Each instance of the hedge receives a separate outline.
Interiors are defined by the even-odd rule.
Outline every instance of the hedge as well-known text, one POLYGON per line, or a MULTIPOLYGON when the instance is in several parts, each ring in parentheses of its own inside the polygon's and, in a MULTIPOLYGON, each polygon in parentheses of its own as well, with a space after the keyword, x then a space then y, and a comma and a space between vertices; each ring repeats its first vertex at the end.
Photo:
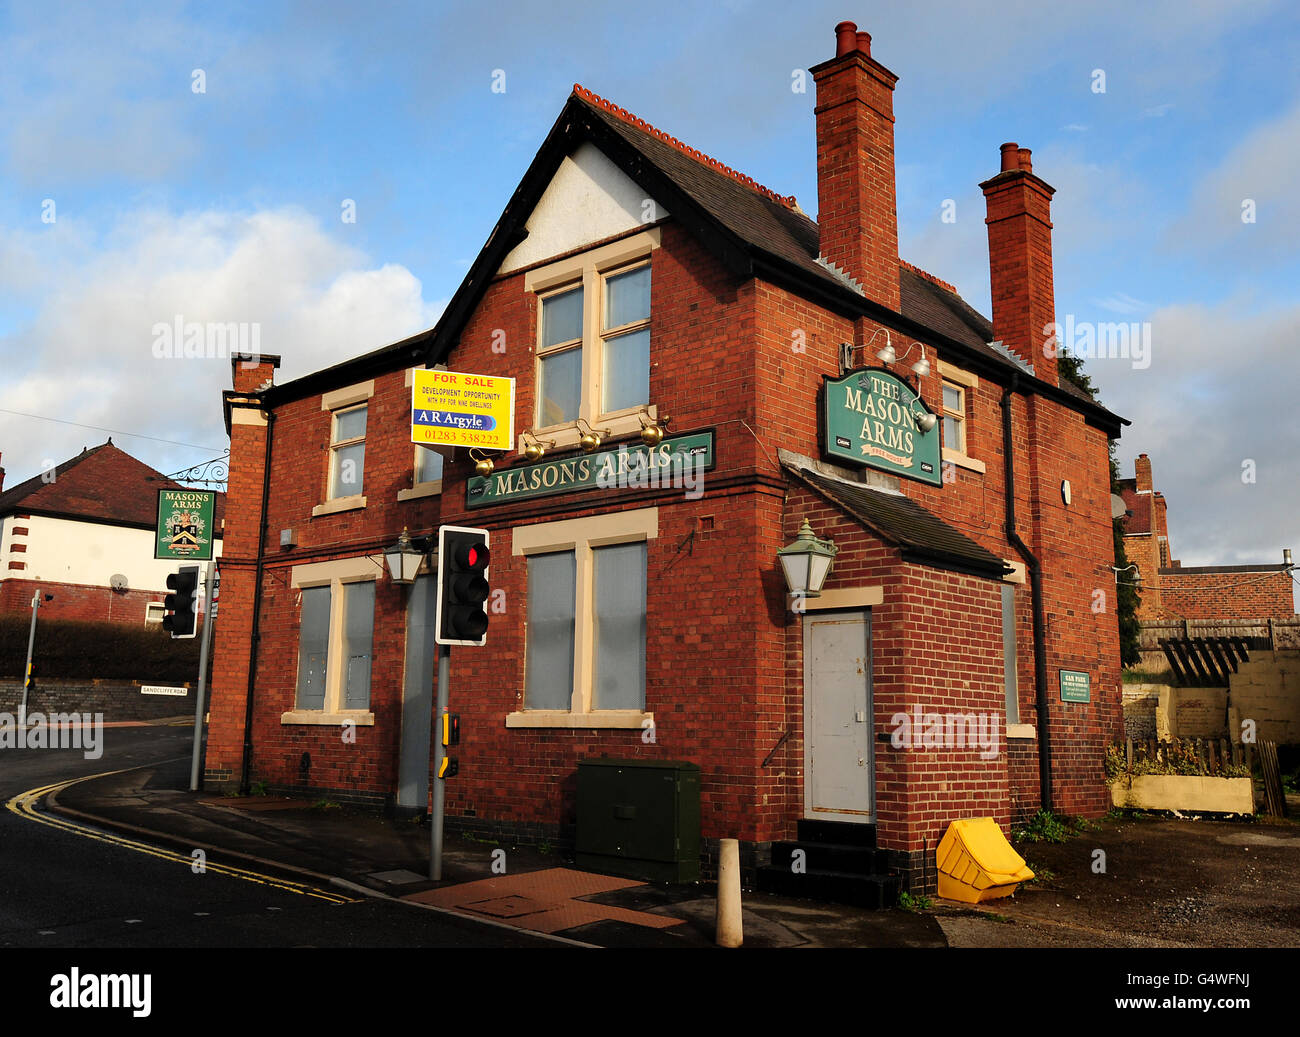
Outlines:
MULTIPOLYGON (((173 639, 157 625, 126 625, 113 623, 39 618, 33 654, 34 672, 38 685, 41 679, 112 679, 175 683, 193 682, 197 677, 201 638, 173 639)), ((24 672, 30 625, 29 615, 0 616, 0 679, 21 680, 24 672)))

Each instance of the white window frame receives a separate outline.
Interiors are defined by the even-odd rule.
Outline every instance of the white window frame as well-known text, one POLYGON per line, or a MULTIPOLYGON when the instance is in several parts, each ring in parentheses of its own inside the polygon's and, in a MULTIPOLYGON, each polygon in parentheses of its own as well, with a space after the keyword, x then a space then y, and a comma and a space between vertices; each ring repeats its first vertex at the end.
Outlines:
MULTIPOLYGON (((605 279, 650 264, 653 251, 660 246, 660 229, 655 227, 569 259, 539 267, 525 274, 525 290, 538 295, 533 374, 534 400, 529 432, 538 438, 554 442, 554 450, 576 446, 584 433, 577 420, 546 426, 541 425, 541 358, 575 348, 581 349, 581 385, 578 420, 606 432, 606 439, 634 433, 642 427, 642 416, 657 422, 659 408, 650 402, 606 413, 602 409, 603 389, 604 343, 615 335, 650 326, 650 318, 607 331, 603 327, 605 279), (579 346, 572 340, 542 348, 542 300, 580 285, 583 292, 583 334, 579 346)), ((522 432, 518 438, 518 450, 522 451, 527 443, 522 432)), ((652 346, 650 361, 651 372, 655 365, 652 346)))
POLYGON ((166 608, 164 602, 147 602, 145 608, 145 617, 144 621, 146 625, 161 624, 164 617, 166 608))
POLYGON ((938 412, 941 418, 954 418, 961 429, 961 447, 955 447, 946 442, 946 429, 941 451, 942 461, 984 475, 987 467, 984 462, 971 456, 971 425, 970 416, 975 393, 979 386, 979 377, 938 359, 937 366, 941 381, 941 386, 938 412), (960 411, 948 409, 943 399, 943 387, 952 387, 961 393, 960 411))
MULTIPOLYGON (((325 393, 321 396, 321 410, 330 413, 330 442, 326 454, 327 467, 324 502, 312 508, 312 516, 316 517, 365 507, 368 499, 361 493, 335 497, 334 459, 337 448, 366 441, 370 432, 369 417, 367 412, 367 436, 357 437, 344 441, 337 441, 337 423, 338 415, 364 404, 368 407, 369 401, 374 394, 374 379, 325 393)), ((364 464, 362 478, 364 484, 364 464)))
MULTIPOLYGON (((537 710, 525 708, 521 681, 518 709, 506 716, 506 728, 606 728, 643 729, 654 724, 654 713, 647 710, 596 710, 592 708, 595 660, 595 609, 594 550, 600 547, 654 540, 658 535, 658 508, 646 508, 589 517, 516 527, 512 533, 512 554, 518 558, 573 550, 575 557, 574 685, 568 710, 537 710)), ((520 661, 526 666, 526 645, 520 661)))
MULTIPOLYGON (((344 585, 377 580, 380 574, 376 561, 368 557, 361 556, 336 561, 298 565, 291 570, 290 588, 295 592, 314 587, 329 587, 331 591, 324 700, 322 710, 297 709, 298 669, 295 665, 293 689, 295 707, 282 713, 281 724, 338 726, 349 722, 358 726, 374 726, 373 709, 344 709, 344 649, 346 626, 344 585)), ((374 690, 374 636, 378 627, 379 602, 376 594, 375 611, 377 617, 372 617, 372 661, 371 694, 374 690)))

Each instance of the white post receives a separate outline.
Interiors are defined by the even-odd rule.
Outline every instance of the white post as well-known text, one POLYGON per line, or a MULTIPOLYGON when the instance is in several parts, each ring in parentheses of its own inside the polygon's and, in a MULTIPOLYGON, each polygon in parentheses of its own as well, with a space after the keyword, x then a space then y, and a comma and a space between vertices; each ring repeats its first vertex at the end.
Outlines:
POLYGON ((203 733, 203 721, 209 654, 214 622, 217 578, 215 571, 215 560, 207 563, 204 585, 204 627, 201 639, 199 673, 196 687, 194 732, 190 786, 190 791, 198 791, 200 780, 200 768, 203 733))
POLYGON ((32 663, 37 617, 40 601, 40 592, 36 591, 32 600, 32 615, 29 634, 29 639, 19 715, 19 725, 25 725, 28 696, 28 689, 31 677, 32 663))
POLYGON ((743 942, 739 856, 739 845, 737 839, 720 839, 719 846, 718 882, 716 908, 716 943, 720 946, 730 948, 740 947, 743 942))

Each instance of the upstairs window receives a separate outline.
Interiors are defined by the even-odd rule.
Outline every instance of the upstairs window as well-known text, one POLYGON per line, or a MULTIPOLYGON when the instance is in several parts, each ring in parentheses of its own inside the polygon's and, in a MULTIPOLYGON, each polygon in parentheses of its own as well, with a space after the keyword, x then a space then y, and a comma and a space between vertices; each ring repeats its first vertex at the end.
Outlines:
POLYGON ((649 390, 650 288, 650 264, 643 264, 633 269, 603 276, 604 302, 602 314, 601 349, 603 365, 601 388, 603 414, 625 411, 648 403, 649 390))
POLYGON ((943 408, 943 443, 945 447, 962 454, 966 454, 966 428, 965 389, 955 384, 945 381, 942 388, 943 408))
POLYGON ((367 415, 367 404, 333 411, 330 453, 330 472, 328 500, 356 496, 362 493, 367 415))
POLYGON ((583 336, 584 288, 578 285, 542 298, 542 324, 538 366, 538 424, 542 426, 560 425, 572 421, 580 416, 583 381, 583 336))

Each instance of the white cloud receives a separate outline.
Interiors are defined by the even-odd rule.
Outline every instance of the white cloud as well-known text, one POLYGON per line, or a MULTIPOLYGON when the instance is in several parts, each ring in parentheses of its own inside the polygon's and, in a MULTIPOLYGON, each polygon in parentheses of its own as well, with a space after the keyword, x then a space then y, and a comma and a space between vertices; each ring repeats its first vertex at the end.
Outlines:
POLYGON ((1300 225, 1300 194, 1295 187, 1300 181, 1300 103, 1248 133, 1197 186, 1183 218, 1172 228, 1171 243, 1175 248, 1196 247, 1203 250, 1214 249, 1215 263, 1224 264, 1228 261, 1257 267, 1280 257, 1293 260, 1295 252, 1295 228, 1300 225), (1253 222, 1243 221, 1243 214, 1253 212, 1253 222))
MULTIPOLYGON (((154 209, 126 213, 107 234, 91 259, 70 248, 59 263, 46 252, 43 273, 54 286, 30 323, 0 339, 0 356, 12 375, 0 389, 0 408, 223 448, 226 442, 219 393, 231 383, 228 359, 160 359, 154 355, 155 325, 173 326, 174 322, 259 325, 261 351, 283 355, 280 382, 393 342, 433 325, 442 305, 425 302, 419 280, 401 264, 371 265, 363 253, 329 235, 313 217, 294 209, 252 212, 205 211, 175 215, 154 209)), ((61 460, 104 437, 103 433, 0 413, 0 442, 12 484, 20 472, 34 473, 46 457, 61 460)), ((201 459, 196 452, 118 436, 114 442, 164 471, 201 459)), ((32 250, 28 236, 0 231, 0 262, 16 262, 32 250)))
POLYGON ((1152 362, 1147 370, 1134 370, 1123 360, 1096 360, 1087 365, 1108 407, 1134 422, 1121 439, 1118 455, 1123 473, 1131 474, 1134 456, 1144 451, 1151 456, 1156 487, 1166 495, 1173 555, 1187 565, 1280 562, 1282 547, 1300 547, 1300 481, 1295 457, 1300 456, 1300 422, 1295 422, 1295 343, 1300 340, 1300 303, 1251 314, 1238 298, 1213 307, 1197 303, 1172 304, 1152 312, 1152 362), (1243 482, 1243 464, 1252 461, 1257 481, 1243 482))

